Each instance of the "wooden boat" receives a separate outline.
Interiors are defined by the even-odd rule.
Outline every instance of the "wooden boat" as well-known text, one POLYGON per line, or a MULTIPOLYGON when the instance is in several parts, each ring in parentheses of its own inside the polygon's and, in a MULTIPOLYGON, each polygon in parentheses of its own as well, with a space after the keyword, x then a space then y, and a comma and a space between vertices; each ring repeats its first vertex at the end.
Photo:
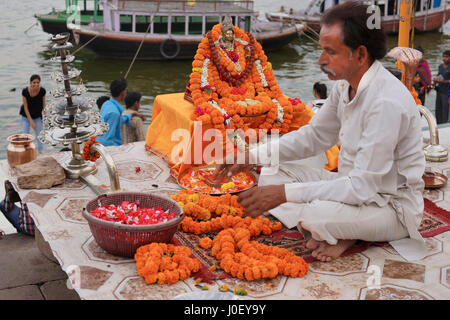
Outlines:
MULTIPOLYGON (((414 16, 414 27, 416 32, 435 31, 442 27, 450 19, 450 5, 447 5, 447 0, 416 0, 412 16, 414 16)), ((272 13, 266 13, 266 18, 270 21, 284 22, 303 23, 307 25, 307 29, 311 29, 316 32, 320 32, 320 21, 323 11, 347 0, 312 0, 306 9, 300 10, 291 9, 286 11, 283 7, 280 12, 272 13)), ((389 34, 394 34, 398 33, 399 23, 400 18, 399 13, 401 0, 373 0, 368 2, 375 4, 380 8, 382 28, 389 34)))
POLYGON ((171 0, 165 1, 144 0, 136 1, 130 1, 109 0, 103 2, 103 23, 91 23, 87 26, 73 27, 72 31, 78 45, 83 45, 100 55, 118 58, 132 58, 140 47, 138 59, 156 60, 171 59, 192 59, 202 38, 213 26, 221 22, 226 15, 231 15, 234 24, 244 30, 253 34, 266 51, 277 50, 297 38, 302 31, 303 25, 289 23, 257 21, 257 13, 253 9, 254 1, 242 0, 228 0, 216 1, 212 0, 190 1, 171 0))

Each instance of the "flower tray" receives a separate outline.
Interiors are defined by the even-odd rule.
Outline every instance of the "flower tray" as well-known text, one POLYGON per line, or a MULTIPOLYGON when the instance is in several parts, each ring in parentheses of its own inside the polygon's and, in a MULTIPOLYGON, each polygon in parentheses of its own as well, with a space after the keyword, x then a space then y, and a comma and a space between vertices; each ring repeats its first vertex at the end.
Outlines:
POLYGON ((184 216, 183 210, 176 201, 168 198, 152 194, 132 192, 117 192, 119 193, 104 194, 97 197, 88 202, 83 210, 83 216, 88 222, 90 229, 95 240, 100 247, 109 253, 118 256, 133 258, 136 251, 140 246, 155 242, 169 243, 177 229, 178 224, 183 220, 184 216), (152 208, 161 207, 164 211, 168 210, 175 213, 177 217, 169 221, 151 225, 129 225, 103 220, 93 216, 90 212, 101 205, 119 205, 124 201, 132 202, 137 200, 140 200, 140 207, 145 208, 152 208))

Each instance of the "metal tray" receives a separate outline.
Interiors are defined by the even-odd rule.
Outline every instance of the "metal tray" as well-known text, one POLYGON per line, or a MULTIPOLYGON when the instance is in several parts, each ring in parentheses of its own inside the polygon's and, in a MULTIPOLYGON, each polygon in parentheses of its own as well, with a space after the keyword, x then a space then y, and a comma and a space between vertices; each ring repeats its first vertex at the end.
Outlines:
MULTIPOLYGON (((241 192, 249 190, 257 185, 257 180, 256 175, 249 171, 244 172, 248 175, 249 175, 254 182, 252 186, 246 189, 232 192, 228 192, 214 193, 197 191, 189 189, 183 185, 182 186, 181 180, 189 171, 187 170, 179 176, 178 177, 177 181, 178 185, 182 188, 193 192, 220 196, 220 195, 231 194, 237 194, 241 192)), ((204 167, 199 167, 191 168, 192 171, 200 169, 204 169, 213 168, 215 167, 207 166, 202 166, 204 167)))
POLYGON ((425 183, 425 188, 428 189, 435 189, 443 187, 447 184, 448 178, 444 175, 440 173, 429 171, 425 171, 425 172, 422 177, 425 183))

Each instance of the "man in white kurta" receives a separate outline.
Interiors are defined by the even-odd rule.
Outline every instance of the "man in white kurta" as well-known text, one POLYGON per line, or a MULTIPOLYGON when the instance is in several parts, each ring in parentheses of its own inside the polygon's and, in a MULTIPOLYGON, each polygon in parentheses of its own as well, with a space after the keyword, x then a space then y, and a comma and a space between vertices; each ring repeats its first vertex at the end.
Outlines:
POLYGON ((279 160, 279 165, 269 175, 263 168, 258 187, 239 194, 239 200, 248 215, 255 216, 268 212, 278 218, 288 228, 298 227, 308 240, 307 245, 312 251, 312 255, 321 261, 328 261, 339 256, 358 240, 373 241, 388 241, 407 259, 421 259, 425 253, 423 240, 418 230, 421 222, 424 204, 422 194, 424 183, 421 178, 425 167, 419 111, 411 94, 399 80, 383 67, 379 60, 386 55, 386 36, 381 29, 372 29, 367 26, 368 16, 367 4, 356 1, 349 1, 334 7, 323 15, 319 42, 322 48, 318 63, 331 80, 337 80, 327 100, 309 124, 280 138, 278 148, 263 146, 250 150, 246 155, 245 165, 234 164, 217 166, 216 176, 225 167, 221 175, 228 175, 248 168, 248 164, 272 165, 279 160), (337 173, 304 166, 294 162, 323 152, 338 142, 342 142, 337 173))
MULTIPOLYGON (((423 205, 423 175, 425 164, 421 141, 422 137, 419 112, 412 96, 402 83, 376 60, 361 79, 355 98, 349 101, 349 84, 345 81, 337 81, 327 101, 306 127, 283 136, 279 141, 279 171, 275 174, 264 174, 264 168, 259 181, 259 186, 285 184, 286 202, 268 211, 289 228, 298 227, 308 237, 335 245, 339 239, 356 239, 370 241, 392 241, 410 237, 420 244, 424 241, 418 231, 422 219, 423 205), (316 155, 333 145, 338 139, 342 142, 337 173, 287 162, 316 155)), ((271 164, 271 154, 257 158, 258 150, 250 150, 250 163, 271 164)))

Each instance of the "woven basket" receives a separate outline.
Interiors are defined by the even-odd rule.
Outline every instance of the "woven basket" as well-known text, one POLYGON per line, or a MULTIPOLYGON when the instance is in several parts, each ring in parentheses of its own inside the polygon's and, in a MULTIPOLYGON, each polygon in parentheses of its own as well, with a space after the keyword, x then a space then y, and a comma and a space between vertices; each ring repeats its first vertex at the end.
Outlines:
POLYGON ((161 242, 166 243, 170 242, 177 229, 178 224, 184 219, 184 213, 178 203, 168 198, 151 194, 131 192, 117 192, 119 193, 105 194, 101 195, 88 202, 85 208, 83 208, 83 217, 88 221, 90 229, 94 238, 100 247, 109 253, 118 256, 133 258, 138 247, 154 242, 161 242), (93 216, 91 212, 100 205, 119 205, 124 201, 132 202, 138 200, 140 200, 140 207, 145 208, 152 208, 161 207, 164 211, 168 210, 176 214, 176 218, 169 221, 151 225, 127 225, 104 220, 93 216))

